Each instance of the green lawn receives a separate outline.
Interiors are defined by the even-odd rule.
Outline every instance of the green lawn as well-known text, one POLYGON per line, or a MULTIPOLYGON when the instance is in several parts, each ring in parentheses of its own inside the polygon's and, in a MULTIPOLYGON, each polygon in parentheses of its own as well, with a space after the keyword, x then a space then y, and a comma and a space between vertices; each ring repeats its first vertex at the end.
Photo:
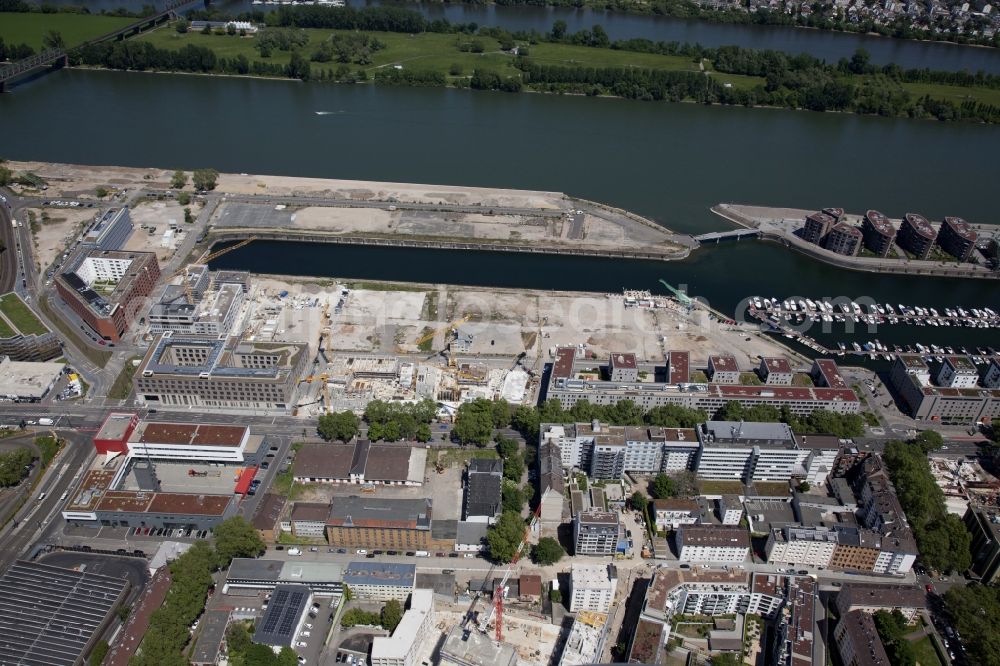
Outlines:
POLYGON ((980 102, 1000 106, 1000 90, 980 87, 974 88, 936 84, 912 83, 902 83, 902 87, 909 91, 913 97, 922 97, 929 94, 932 98, 948 100, 958 104, 971 99, 980 102))
POLYGON ((42 38, 47 31, 54 30, 61 34, 67 46, 74 46, 133 23, 136 19, 120 17, 98 16, 79 14, 55 14, 32 12, 30 13, 3 13, 0 22, 0 37, 8 44, 18 44, 25 43, 37 50, 43 49, 42 38))
POLYGON ((11 326, 4 319, 0 318, 0 337, 5 338, 12 337, 17 334, 11 326))
POLYGON ((12 292, 0 297, 0 309, 9 322, 23 334, 27 335, 34 334, 40 335, 49 331, 20 298, 12 292))
POLYGON ((697 480, 697 486, 700 494, 741 494, 745 491, 742 483, 738 481, 714 480, 697 480))
POLYGON ((941 661, 933 645, 929 636, 925 636, 911 644, 918 666, 941 666, 941 661))

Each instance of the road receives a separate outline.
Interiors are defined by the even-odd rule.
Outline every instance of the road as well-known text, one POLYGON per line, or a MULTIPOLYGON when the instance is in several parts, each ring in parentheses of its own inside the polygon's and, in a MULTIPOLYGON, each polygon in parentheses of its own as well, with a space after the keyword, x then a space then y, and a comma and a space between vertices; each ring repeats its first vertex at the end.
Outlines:
POLYGON ((82 475, 95 451, 88 436, 79 432, 61 430, 56 433, 67 441, 65 447, 52 462, 29 500, 15 515, 16 526, 13 521, 0 531, 0 570, 4 570, 16 559, 25 555, 36 542, 47 540, 64 524, 58 514, 65 502, 61 498, 82 475), (37 500, 41 493, 47 494, 44 500, 37 500))

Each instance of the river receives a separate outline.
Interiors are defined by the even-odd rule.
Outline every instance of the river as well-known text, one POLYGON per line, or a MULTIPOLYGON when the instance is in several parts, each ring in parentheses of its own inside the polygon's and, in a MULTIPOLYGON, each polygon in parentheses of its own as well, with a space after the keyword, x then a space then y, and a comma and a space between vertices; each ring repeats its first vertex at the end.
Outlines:
MULTIPOLYGON (((802 112, 634 102, 611 99, 451 90, 305 84, 288 81, 64 70, 0 95, 0 116, 7 128, 4 158, 136 166, 215 167, 221 171, 557 190, 633 210, 676 230, 695 233, 728 227, 707 208, 720 201, 809 208, 840 205, 855 213, 873 206, 896 218, 911 210, 939 220, 945 213, 980 222, 998 222, 991 183, 998 180, 999 127, 802 112)), ((298 248, 293 255, 272 244, 258 242, 224 257, 225 264, 265 272, 618 292, 622 287, 656 289, 658 278, 683 284, 728 314, 744 296, 867 296, 893 304, 987 306, 999 309, 996 282, 865 275, 838 270, 760 241, 700 249, 691 260, 679 263, 640 262, 480 253, 470 254, 319 246, 298 248)), ((899 335, 899 342, 956 342, 954 329, 924 329, 899 335)), ((963 344, 995 344, 996 332, 962 331, 963 344)))
MULTIPOLYGON (((1000 49, 894 39, 876 36, 786 27, 725 24, 648 15, 617 13, 604 10, 524 6, 473 5, 458 3, 393 3, 417 10, 431 18, 444 18, 454 23, 474 22, 486 26, 501 26, 511 30, 548 32, 556 20, 565 21, 570 32, 591 28, 596 24, 602 25, 612 39, 646 38, 651 40, 697 43, 712 47, 734 45, 758 49, 774 49, 791 53, 807 53, 832 63, 851 55, 861 47, 871 54, 872 62, 880 64, 896 63, 905 68, 927 68, 939 70, 1000 73, 1000 49)), ((96 11, 114 9, 121 6, 138 11, 147 0, 54 0, 58 4, 84 4, 96 11)), ((275 5, 252 5, 249 0, 222 0, 214 5, 234 14, 253 9, 267 12, 275 5)), ((380 4, 378 0, 349 0, 349 4, 356 6, 380 4)))

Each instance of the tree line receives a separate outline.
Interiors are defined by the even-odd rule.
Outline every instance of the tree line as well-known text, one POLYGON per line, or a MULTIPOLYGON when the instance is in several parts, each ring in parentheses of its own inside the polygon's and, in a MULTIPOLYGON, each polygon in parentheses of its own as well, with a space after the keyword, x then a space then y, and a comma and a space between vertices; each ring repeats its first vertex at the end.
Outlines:
POLYGON ((900 441, 891 441, 885 447, 883 456, 896 489, 896 494, 913 530, 919 552, 919 561, 925 566, 938 572, 965 571, 971 564, 971 537, 961 518, 947 511, 943 492, 934 480, 927 457, 928 452, 939 445, 940 438, 924 433, 921 438, 910 444, 900 441))

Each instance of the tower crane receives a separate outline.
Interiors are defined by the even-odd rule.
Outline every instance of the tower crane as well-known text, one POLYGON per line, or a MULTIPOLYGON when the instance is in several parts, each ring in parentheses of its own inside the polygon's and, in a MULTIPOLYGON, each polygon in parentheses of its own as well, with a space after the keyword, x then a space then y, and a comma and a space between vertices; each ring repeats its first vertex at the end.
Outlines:
POLYGON ((467 314, 462 317, 455 320, 446 326, 441 327, 423 335, 414 342, 418 346, 426 341, 431 340, 439 333, 448 331, 456 328, 470 319, 470 315, 467 314))
MULTIPOLYGON (((502 599, 504 590, 517 565, 519 559, 526 547, 531 533, 540 518, 541 504, 532 515, 531 521, 525 528, 523 537, 516 551, 501 580, 494 591, 494 603, 490 606, 490 611, 479 627, 482 633, 486 634, 489 623, 495 613, 497 614, 495 635, 498 642, 502 640, 502 618, 503 606, 502 599)), ((479 595, 474 600, 466 617, 470 617, 479 595)))

